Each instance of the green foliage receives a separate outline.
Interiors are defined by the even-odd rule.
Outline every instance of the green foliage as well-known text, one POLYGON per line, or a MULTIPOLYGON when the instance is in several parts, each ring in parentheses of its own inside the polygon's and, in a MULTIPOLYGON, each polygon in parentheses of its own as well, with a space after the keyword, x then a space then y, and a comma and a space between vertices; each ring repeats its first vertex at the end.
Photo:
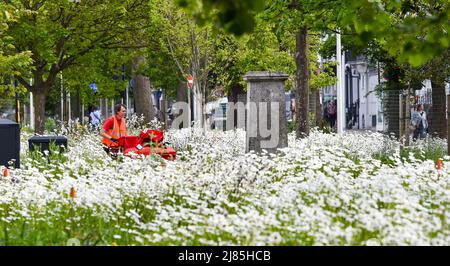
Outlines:
POLYGON ((413 148, 405 149, 405 159, 411 153, 413 154, 414 158, 424 161, 425 160, 431 160, 435 162, 447 155, 447 148, 439 143, 435 142, 431 139, 432 140, 426 141, 426 144, 419 148, 416 146, 411 147, 413 148))
MULTIPOLYGON (((15 1, 10 1, 10 3, 6 3, 2 1, 0 4, 0 78, 7 76, 17 75, 28 69, 32 62, 31 55, 31 51, 14 52, 15 48, 14 44, 14 40, 12 36, 8 34, 9 24, 14 23, 19 19, 22 14, 22 10, 18 10, 14 8, 15 1)), ((6 88, 2 86, 0 88, 0 93, 6 88)))
MULTIPOLYGON (((7 27, 2 27, 9 43, 6 49, 0 49, 4 53, 8 56, 32 54, 33 66, 26 69, 14 69, 14 75, 20 76, 19 80, 28 90, 46 95, 57 80, 57 76, 61 71, 72 68, 67 71, 67 89, 76 91, 81 89, 88 91, 87 85, 93 81, 99 83, 100 95, 117 95, 116 91, 119 87, 123 90, 124 86, 113 85, 111 73, 121 72, 114 67, 124 62, 122 56, 116 49, 141 45, 140 40, 148 13, 148 1, 137 1, 133 2, 118 0, 109 1, 103 0, 96 1, 81 1, 77 3, 66 1, 42 1, 38 2, 20 1, 9 1, 11 8, 19 13, 17 17, 6 22, 7 27), (30 76, 34 78, 33 85, 29 80, 30 76), (104 49, 109 49, 107 53, 104 49)), ((36 106, 37 116, 44 117, 36 106)), ((20 67, 28 62, 13 63, 20 67)), ((81 97, 91 99, 87 93, 81 97)), ((36 125, 38 129, 44 125, 36 125)))
POLYGON ((296 125, 294 121, 295 120, 290 120, 292 121, 288 121, 288 123, 287 127, 288 133, 294 132, 296 127, 296 125))
POLYGON ((149 62, 145 70, 151 80, 153 88, 161 87, 169 97, 176 98, 176 88, 181 83, 185 83, 190 70, 190 61, 192 57, 192 49, 189 40, 189 32, 196 26, 192 23, 189 23, 189 20, 179 7, 173 4, 173 1, 161 0, 151 2, 151 9, 149 19, 149 26, 148 30, 149 46, 145 51, 149 62))
POLYGON ((187 83, 187 76, 191 74, 194 78, 194 89, 207 95, 207 89, 211 88, 209 73, 210 75, 210 64, 213 57, 213 41, 217 36, 210 23, 204 23, 201 25, 195 24, 193 18, 187 15, 185 11, 178 6, 171 0, 159 0, 151 2, 151 6, 148 35, 150 45, 146 51, 149 62, 146 72, 150 76, 153 86, 158 87, 162 87, 168 95, 174 98, 176 93, 176 88, 187 83))
POLYGON ((224 86, 225 92, 229 92, 233 87, 242 87, 242 77, 245 73, 239 64, 239 58, 243 52, 242 40, 235 37, 231 35, 223 34, 219 34, 218 38, 215 39, 214 44, 215 52, 214 50, 215 57, 211 67, 214 74, 214 82, 223 86, 224 86))
POLYGON ((56 121, 52 118, 48 118, 45 123, 45 130, 48 132, 53 132, 57 129, 57 125, 56 121))
POLYGON ((267 0, 246 0, 248 1, 232 0, 175 0, 179 5, 185 8, 186 11, 194 15, 197 21, 200 25, 204 25, 208 21, 215 20, 215 27, 223 28, 229 32, 232 32, 237 35, 241 35, 252 31, 256 25, 254 16, 258 12, 263 10, 267 0))
POLYGON ((302 25, 307 25, 309 33, 310 89, 314 90, 335 83, 331 68, 333 63, 324 65, 319 70, 317 53, 330 58, 335 52, 335 43, 332 37, 325 43, 318 37, 333 36, 337 28, 341 29, 344 48, 363 53, 386 64, 384 68, 392 70, 389 60, 393 60, 401 72, 400 80, 403 85, 417 83, 418 80, 438 75, 448 77, 449 25, 450 1, 372 1, 252 0, 248 1, 232 0, 175 0, 139 1, 134 2, 118 0, 81 1, 77 3, 69 1, 28 1, 13 0, 0 2, 0 82, 4 84, 8 76, 19 76, 23 86, 12 89, 5 85, 0 85, 0 97, 10 97, 18 90, 43 90, 53 103, 59 101, 59 72, 63 69, 65 89, 73 93, 79 93, 83 103, 96 106, 99 98, 117 98, 123 92, 132 73, 130 61, 138 55, 146 55, 148 65, 138 69, 150 77, 153 87, 162 87, 170 97, 175 98, 176 88, 185 83, 187 74, 193 74, 198 86, 206 90, 224 87, 226 92, 232 89, 246 87, 242 78, 249 70, 282 70, 290 75, 286 90, 295 86, 295 67, 294 60, 296 51, 294 35, 302 25), (96 95, 88 88, 92 81, 98 85, 99 91, 96 95), (122 78, 122 65, 126 65, 124 82, 122 78), (35 84, 30 87, 29 78, 33 76, 35 84))
MULTIPOLYGON (((131 59, 129 54, 120 49, 113 49, 107 50, 101 49, 97 49, 84 57, 81 62, 63 71, 63 85, 66 91, 70 92, 74 95, 80 94, 81 101, 87 106, 97 106, 99 99, 106 98, 111 99, 118 98, 121 92, 125 91, 129 79, 131 75, 131 69, 128 67, 125 68, 125 81, 122 80, 122 65, 127 66, 131 59), (98 92, 94 93, 89 86, 93 82, 98 86, 98 92)), ((58 75, 54 84, 50 89, 49 95, 49 99, 54 102, 58 102, 60 98, 60 90, 61 82, 60 75, 58 75)))
POLYGON ((449 46, 449 39, 448 34, 450 26, 449 21, 449 1, 405 1, 350 1, 346 2, 338 17, 338 23, 344 32, 356 33, 357 38, 353 39, 356 45, 360 46, 365 45, 374 41, 379 45, 400 63, 407 63, 415 67, 422 65, 434 57, 443 53, 449 46))
POLYGON ((34 167, 38 167, 42 171, 48 173, 55 177, 59 174, 62 174, 64 170, 60 166, 64 164, 68 160, 67 155, 64 151, 60 152, 66 147, 62 148, 54 142, 49 142, 49 150, 44 150, 46 151, 41 152, 38 145, 33 151, 27 151, 27 156, 34 167))
POLYGON ((208 16, 210 10, 217 9, 216 13, 220 14, 227 13, 232 15, 226 16, 228 21, 241 22, 241 17, 238 8, 245 8, 244 12, 251 14, 260 12, 263 6, 267 6, 264 12, 273 21, 279 21, 279 25, 285 29, 298 28, 303 25, 307 25, 316 30, 329 30, 339 28, 344 32, 356 34, 355 44, 366 44, 375 39, 388 51, 391 56, 395 56, 400 62, 406 62, 415 67, 422 65, 434 57, 439 55, 450 47, 450 39, 448 35, 450 30, 450 1, 411 1, 407 0, 397 1, 313 1, 309 0, 293 1, 276 0, 246 1, 241 2, 258 2, 258 5, 239 5, 234 1, 201 1, 205 7, 197 1, 180 0, 183 6, 188 6, 201 14, 197 16, 197 20, 201 22, 207 19, 213 20, 228 31, 238 35, 252 30, 248 26, 253 27, 252 23, 242 23, 242 28, 228 27, 222 23, 223 17, 208 16), (209 2, 219 2, 213 6, 209 2), (221 2, 231 2, 225 6, 221 2))
POLYGON ((387 45, 389 53, 393 55, 398 55, 399 61, 408 62, 413 66, 420 66, 434 57, 439 55, 448 48, 450 47, 450 43, 448 33, 450 29, 449 21, 450 17, 450 11, 449 13, 450 3, 447 1, 419 1, 413 2, 407 1, 403 1, 401 6, 394 6, 390 11, 391 15, 391 20, 395 20, 395 26, 389 30, 389 34, 386 39, 387 43, 395 41, 397 49, 394 48, 394 45, 387 45), (396 35, 401 36, 399 39, 396 35))
MULTIPOLYGON (((273 31, 273 25, 260 21, 257 28, 255 30, 251 35, 245 36, 240 40, 242 53, 237 53, 237 66, 240 70, 240 85, 244 87, 246 83, 243 81, 242 76, 249 71, 282 71, 292 76, 295 72, 295 66, 294 59, 290 51, 282 50, 281 48, 281 44, 277 38, 273 31)), ((289 80, 286 85, 286 90, 292 89, 292 80, 289 80)))
MULTIPOLYGON (((109 245, 118 242, 123 245, 134 243, 134 238, 132 238, 126 233, 118 229, 130 222, 130 218, 121 218, 116 221, 106 220, 96 214, 96 209, 81 208, 69 202, 65 207, 57 209, 58 215, 48 215, 51 219, 38 219, 30 221, 26 219, 13 221, 8 223, 2 221, 0 224, 0 245, 55 245, 62 246, 67 245, 67 241, 72 238, 78 239, 81 245, 109 245), (118 240, 113 237, 118 235, 122 236, 122 240, 118 240), (82 226, 79 221, 83 221, 82 226)), ((142 211, 143 217, 151 221, 153 213, 147 210, 143 207, 139 207, 142 211)), ((13 211, 14 203, 6 206, 0 206, 6 215, 13 211)), ((31 215, 35 217, 43 217, 48 216, 40 210, 36 209, 31 215)), ((57 208, 51 209, 56 206, 49 205, 48 210, 54 214, 57 208)), ((130 208, 130 206, 123 206, 123 208, 130 208)), ((138 200, 134 198, 133 203, 138 200)))
MULTIPOLYGON (((232 88, 237 87, 246 88, 246 84, 242 77, 249 71, 283 71, 291 76, 285 85, 286 90, 292 89, 294 84, 295 67, 294 54, 295 49, 293 40, 293 34, 287 31, 280 31, 278 25, 264 17, 264 12, 256 17, 256 26, 253 32, 238 38, 231 35, 222 34, 220 38, 216 39, 215 48, 216 48, 213 69, 217 76, 217 82, 225 87, 225 91, 229 91, 232 88)), ((311 67, 312 80, 313 88, 326 84, 330 84, 334 83, 334 78, 323 72, 319 75, 317 70, 314 47, 311 51, 312 60, 311 67)), ((313 39, 315 43, 319 39, 313 39)))
POLYGON ((395 158, 398 157, 403 162, 411 162, 412 158, 415 160, 423 161, 430 160, 436 163, 440 159, 444 158, 447 154, 447 150, 445 145, 438 139, 431 138, 426 140, 420 140, 421 143, 412 143, 412 145, 408 147, 403 147, 398 151, 392 150, 391 148, 387 148, 377 153, 372 155, 373 158, 380 160, 384 164, 394 166, 396 162, 395 158))
POLYGON ((26 88, 22 86, 19 84, 15 84, 14 80, 13 79, 12 80, 10 75, 4 75, 2 76, 0 71, 0 98, 5 99, 14 99, 17 92, 19 96, 24 95, 26 92, 26 88))

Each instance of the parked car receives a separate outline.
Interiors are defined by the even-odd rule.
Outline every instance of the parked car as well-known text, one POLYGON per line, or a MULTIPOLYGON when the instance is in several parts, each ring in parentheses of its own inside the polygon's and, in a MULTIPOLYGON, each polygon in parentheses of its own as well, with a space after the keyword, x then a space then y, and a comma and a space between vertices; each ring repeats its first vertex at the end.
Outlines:
POLYGON ((15 115, 15 110, 2 110, 4 111, 0 111, 0 118, 4 119, 8 119, 14 121, 16 120, 15 115))

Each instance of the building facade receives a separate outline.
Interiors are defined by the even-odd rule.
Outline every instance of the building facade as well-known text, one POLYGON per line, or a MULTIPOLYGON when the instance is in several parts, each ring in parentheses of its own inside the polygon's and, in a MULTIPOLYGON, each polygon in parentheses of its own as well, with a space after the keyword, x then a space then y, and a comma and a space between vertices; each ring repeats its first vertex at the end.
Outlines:
MULTIPOLYGON (((345 127, 347 130, 352 129, 357 129, 379 131, 384 131, 385 125, 383 114, 383 109, 381 97, 376 91, 376 86, 382 81, 380 78, 380 68, 369 64, 363 57, 349 58, 347 56, 345 66, 345 127)), ((321 101, 325 107, 327 102, 336 99, 336 85, 327 87, 321 89, 321 101)))

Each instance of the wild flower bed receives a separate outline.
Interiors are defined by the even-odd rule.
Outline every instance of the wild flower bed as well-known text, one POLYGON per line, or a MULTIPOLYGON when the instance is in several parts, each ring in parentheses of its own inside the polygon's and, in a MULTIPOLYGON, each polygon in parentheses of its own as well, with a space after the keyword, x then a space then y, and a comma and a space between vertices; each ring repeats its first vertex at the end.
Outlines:
MULTIPOLYGON (((166 138, 178 151, 178 159, 172 162, 155 157, 140 160, 125 158, 113 161, 101 148, 98 135, 86 132, 81 134, 69 133, 69 151, 64 154, 52 153, 49 158, 42 158, 27 151, 27 134, 22 135, 22 168, 11 171, 8 178, 3 177, 0 182, 0 245, 65 245, 69 239, 76 238, 84 245, 376 245, 450 245, 450 181, 448 157, 443 158, 443 171, 438 178, 435 162, 419 156, 430 142, 416 144, 415 152, 402 153, 398 142, 377 133, 349 134, 341 136, 313 131, 309 138, 296 141, 293 135, 289 135, 289 147, 281 150, 278 155, 245 153, 245 132, 241 130, 224 132, 183 129, 166 132, 166 138)), ((435 140, 431 149, 441 149, 446 145, 443 141, 435 140)))

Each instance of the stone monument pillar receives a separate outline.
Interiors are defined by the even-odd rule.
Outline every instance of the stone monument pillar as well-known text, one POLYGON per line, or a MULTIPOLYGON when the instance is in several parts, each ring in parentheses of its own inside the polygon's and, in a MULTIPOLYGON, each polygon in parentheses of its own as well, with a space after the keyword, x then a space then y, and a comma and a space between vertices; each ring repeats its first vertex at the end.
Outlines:
POLYGON ((247 93, 247 120, 246 143, 246 152, 252 150, 258 153, 264 149, 271 153, 275 153, 278 148, 288 147, 287 134, 287 126, 284 82, 288 79, 288 75, 282 72, 248 72, 243 79, 248 82, 247 93))

